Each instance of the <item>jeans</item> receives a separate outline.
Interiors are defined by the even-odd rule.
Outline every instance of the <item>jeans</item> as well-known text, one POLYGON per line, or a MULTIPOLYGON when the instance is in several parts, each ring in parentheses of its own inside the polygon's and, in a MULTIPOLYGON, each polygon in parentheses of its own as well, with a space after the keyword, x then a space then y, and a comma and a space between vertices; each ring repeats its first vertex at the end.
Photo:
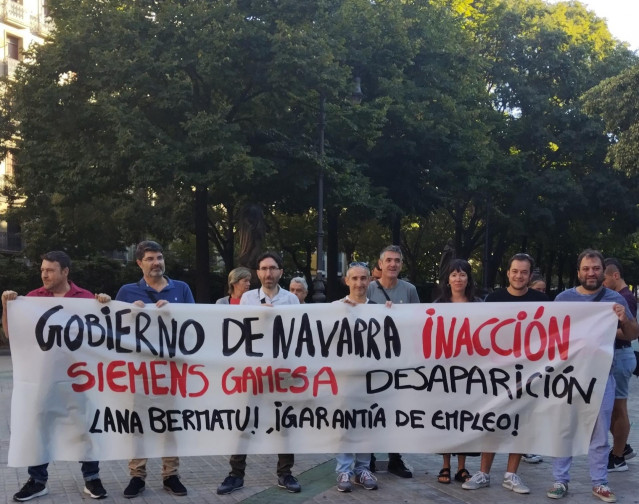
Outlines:
MULTIPOLYGON (((596 420, 590 442, 588 454, 588 459, 591 479, 593 486, 608 483, 608 473, 607 469, 609 452, 608 436, 608 432, 610 428, 611 417, 615 396, 615 380, 611 373, 608 377, 601 407, 596 420)), ((567 484, 570 480, 569 472, 571 467, 572 457, 561 457, 553 459, 553 476, 554 480, 567 484)))
POLYGON ((612 371, 616 382, 615 399, 627 399, 629 391, 629 382, 637 365, 637 361, 632 347, 625 347, 623 348, 615 349, 612 367, 612 371))
MULTIPOLYGON (((178 475, 179 461, 179 457, 162 457, 162 471, 161 475, 163 479, 173 475, 178 475)), ((129 461, 129 469, 131 477, 138 477, 144 480, 147 474, 146 469, 147 458, 143 459, 133 459, 129 461)))
POLYGON ((351 453, 341 453, 336 455, 336 472, 339 474, 344 473, 348 473, 351 478, 353 474, 358 475, 364 470, 370 470, 370 465, 371 453, 359 453, 355 454, 351 453), (353 462, 354 464, 354 471, 353 468, 353 462))
MULTIPOLYGON (((246 455, 232 455, 229 460, 231 468, 229 475, 243 479, 245 475, 246 463, 246 455)), ((286 476, 291 474, 294 463, 294 454, 278 454, 277 473, 278 477, 286 476)))
MULTIPOLYGON (((99 478, 99 462, 95 461, 88 462, 80 462, 82 474, 85 481, 90 481, 99 478)), ((28 475, 36 481, 45 484, 48 479, 48 463, 36 466, 28 466, 28 475)))

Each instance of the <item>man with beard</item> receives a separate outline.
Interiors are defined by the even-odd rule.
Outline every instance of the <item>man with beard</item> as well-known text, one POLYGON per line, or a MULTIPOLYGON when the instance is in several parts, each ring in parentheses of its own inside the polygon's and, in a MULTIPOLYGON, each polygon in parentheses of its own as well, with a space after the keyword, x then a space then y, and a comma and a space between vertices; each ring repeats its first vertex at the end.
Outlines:
MULTIPOLYGON (((507 275, 509 283, 507 288, 494 291, 486 297, 486 302, 539 302, 548 301, 546 294, 529 288, 530 279, 534 265, 534 261, 530 255, 523 253, 518 253, 511 258, 508 265, 507 275)), ((523 454, 510 453, 508 457, 506 472, 501 486, 520 494, 526 494, 531 491, 522 481, 517 472, 523 454)), ((490 471, 496 453, 486 452, 481 454, 480 470, 474 474, 472 478, 462 484, 463 489, 472 490, 490 486, 490 471)))
MULTIPOLYGON (((623 296, 613 290, 603 287, 604 277, 604 257, 599 251, 588 249, 580 254, 577 261, 579 286, 562 292, 556 297, 555 301, 564 302, 584 301, 589 302, 614 302, 613 309, 619 320, 618 338, 627 341, 635 339, 639 333, 639 326, 631 313, 623 296)), ((615 380, 611 372, 607 381, 603 399, 590 441, 588 456, 593 495, 605 502, 616 502, 616 496, 608 486, 607 469, 609 453, 608 434, 615 395, 615 380)), ((567 494, 572 457, 560 457, 553 460, 553 472, 554 484, 547 492, 548 498, 559 499, 567 494)))
MULTIPOLYGON (((143 241, 137 245, 135 253, 136 261, 143 274, 143 278, 137 282, 122 286, 116 296, 116 300, 132 303, 140 308, 144 308, 146 304, 154 304, 159 308, 170 302, 179 303, 194 303, 194 299, 190 289, 186 283, 171 279, 165 275, 165 265, 162 247, 154 241, 143 241)), ((187 496, 187 490, 181 482, 178 475, 179 457, 162 457, 162 470, 163 486, 166 491, 177 496, 187 496)), ((124 491, 124 498, 135 498, 145 489, 146 467, 147 459, 143 459, 133 459, 129 461, 129 468, 131 479, 129 484, 124 491)))
MULTIPOLYGON (((283 266, 282 259, 276 254, 272 252, 265 252, 257 260, 257 275, 262 287, 254 289, 244 293, 240 301, 240 305, 260 305, 272 307, 279 305, 296 305, 300 303, 296 295, 280 287, 278 283, 283 273, 283 266)), ((231 472, 217 488, 217 494, 222 495, 228 494, 243 487, 246 465, 246 454, 237 454, 230 457, 231 472)), ((294 454, 279 454, 277 466, 278 486, 292 493, 301 492, 301 487, 298 481, 292 474, 292 468, 294 464, 294 454)))

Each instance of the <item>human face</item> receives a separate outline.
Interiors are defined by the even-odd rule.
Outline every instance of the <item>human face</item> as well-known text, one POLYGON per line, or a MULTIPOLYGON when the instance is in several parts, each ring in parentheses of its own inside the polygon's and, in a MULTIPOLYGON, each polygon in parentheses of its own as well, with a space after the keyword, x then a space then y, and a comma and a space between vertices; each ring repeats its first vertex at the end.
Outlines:
POLYGON ((147 279, 158 279, 164 276, 165 270, 165 264, 162 252, 154 251, 146 251, 142 259, 136 261, 143 273, 143 276, 147 279))
POLYGON ((276 261, 270 257, 266 257, 258 264, 257 275, 263 288, 267 290, 271 290, 275 289, 283 273, 283 270, 279 268, 276 261))
POLYGON ((507 276, 509 281, 509 285, 512 290, 519 292, 523 295, 527 291, 531 273, 531 266, 529 261, 523 260, 513 260, 509 270, 508 269, 507 276))
POLYGON ((380 271, 379 267, 376 267, 372 269, 371 274, 371 281, 377 280, 381 278, 382 274, 381 269, 380 271))
POLYGON ((604 279, 604 269, 599 257, 584 257, 579 265, 578 278, 581 285, 584 290, 593 292, 598 290, 603 285, 604 279))
POLYGON ((546 284, 543 280, 539 280, 533 283, 530 288, 537 291, 545 293, 546 289, 546 284))
POLYGON ((604 278, 603 285, 607 288, 614 290, 617 290, 616 286, 619 275, 618 271, 613 267, 608 266, 604 272, 604 278))
POLYGON ((232 298, 241 298, 242 295, 250 289, 250 278, 242 278, 232 285, 233 291, 232 298))
POLYGON ((390 251, 386 251, 383 256, 383 258, 379 260, 379 266, 382 271, 381 277, 385 279, 397 279, 402 268, 402 261, 400 253, 390 251))
POLYGON ((459 270, 461 271, 452 271, 449 275, 448 283, 449 283, 451 289, 451 293, 455 295, 465 295, 465 290, 468 284, 468 276, 466 272, 459 270))
POLYGON ((46 290, 55 294, 66 291, 68 284, 68 277, 69 269, 67 268, 62 269, 60 263, 53 261, 43 260, 41 266, 41 277, 43 285, 46 290))
POLYGON ((349 269, 345 278, 345 282, 349 289, 349 297, 356 299, 364 299, 366 296, 366 292, 370 281, 370 277, 367 269, 360 266, 354 266, 349 269))
POLYGON ((289 286, 289 291, 298 297, 300 304, 304 303, 307 295, 307 293, 304 288, 303 285, 297 282, 291 282, 289 286))

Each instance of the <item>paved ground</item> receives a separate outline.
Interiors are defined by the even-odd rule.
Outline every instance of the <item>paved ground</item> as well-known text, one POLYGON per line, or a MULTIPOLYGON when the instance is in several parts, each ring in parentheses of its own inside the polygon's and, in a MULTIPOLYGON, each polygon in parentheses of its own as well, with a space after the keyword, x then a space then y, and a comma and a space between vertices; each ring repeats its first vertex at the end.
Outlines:
MULTIPOLYGON (((335 488, 334 460, 330 454, 296 456, 295 472, 304 488, 300 494, 290 494, 274 486, 276 456, 250 456, 244 488, 226 496, 216 496, 216 488, 228 472, 227 457, 186 457, 181 460, 181 477, 189 492, 187 497, 173 497, 162 489, 159 460, 150 460, 148 467, 147 490, 132 503, 167 503, 286 504, 313 503, 331 504, 386 503, 400 504, 425 503, 456 504, 469 503, 532 504, 553 502, 545 496, 545 491, 551 482, 551 468, 548 460, 534 466, 522 463, 519 475, 532 490, 530 495, 518 495, 501 487, 501 480, 505 466, 505 456, 498 454, 493 467, 493 482, 492 487, 473 491, 463 490, 459 483, 444 485, 437 483, 436 477, 441 465, 441 457, 429 454, 408 454, 403 457, 414 469, 414 478, 405 480, 383 472, 378 473, 379 491, 367 491, 357 486, 351 494, 338 493, 335 488)), ((10 401, 12 386, 12 369, 10 356, 0 351, 0 502, 11 502, 13 494, 23 485, 27 478, 26 468, 14 468, 6 466, 10 432, 10 401)), ((83 485, 79 463, 55 462, 49 466, 49 495, 35 500, 40 504, 59 504, 87 502, 92 501, 82 493, 83 485)), ((109 461, 101 463, 101 478, 109 494, 105 502, 128 503, 132 501, 122 498, 122 492, 129 480, 126 461, 109 461)), ((577 457, 573 466, 570 493, 562 502, 576 504, 602 502, 592 496, 586 457, 577 457)), ((636 475, 639 471, 639 456, 629 461, 630 472, 610 474, 610 485, 617 495, 619 503, 639 503, 636 475)), ((639 382, 633 378, 629 405, 631 420, 639 422, 639 382)), ((631 432, 630 443, 639 450, 639 429, 631 432)), ((479 468, 479 458, 469 458, 468 465, 471 472, 479 468)))

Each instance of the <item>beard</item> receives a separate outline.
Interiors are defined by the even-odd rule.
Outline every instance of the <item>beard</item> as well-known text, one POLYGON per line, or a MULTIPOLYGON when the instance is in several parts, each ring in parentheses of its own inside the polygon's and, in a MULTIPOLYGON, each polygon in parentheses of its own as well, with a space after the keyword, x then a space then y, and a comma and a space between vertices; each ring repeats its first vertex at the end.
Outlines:
POLYGON ((599 290, 603 284, 603 282, 604 278, 597 278, 593 286, 592 280, 588 281, 589 280, 582 281, 580 278, 580 283, 583 289, 593 292, 599 290))

